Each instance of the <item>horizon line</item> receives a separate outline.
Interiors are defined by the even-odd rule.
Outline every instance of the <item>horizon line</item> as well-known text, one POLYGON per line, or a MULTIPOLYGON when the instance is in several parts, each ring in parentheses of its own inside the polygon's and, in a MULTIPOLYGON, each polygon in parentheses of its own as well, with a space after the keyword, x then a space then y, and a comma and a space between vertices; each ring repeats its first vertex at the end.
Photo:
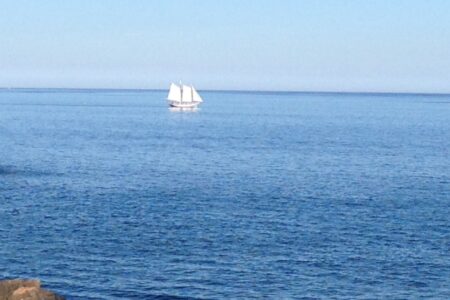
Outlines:
MULTIPOLYGON (((322 94, 369 94, 392 95, 424 95, 445 96, 449 96, 450 92, 423 92, 401 91, 355 91, 341 90, 343 91, 335 90, 261 90, 239 89, 199 89, 199 91, 204 92, 240 93, 285 93, 322 94)), ((112 88, 100 87, 96 88, 92 87, 88 88, 84 87, 0 87, 0 91, 17 90, 26 90, 71 91, 108 91, 112 92, 129 91, 137 91, 141 92, 152 91, 167 91, 167 89, 161 88, 112 88)))

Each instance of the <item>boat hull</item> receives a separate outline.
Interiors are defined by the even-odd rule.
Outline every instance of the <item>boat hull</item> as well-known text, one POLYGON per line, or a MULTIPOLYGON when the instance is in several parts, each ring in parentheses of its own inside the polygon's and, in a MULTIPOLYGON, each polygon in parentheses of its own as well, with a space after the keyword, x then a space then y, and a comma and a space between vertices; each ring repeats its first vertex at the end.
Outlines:
POLYGON ((170 108, 171 107, 180 108, 197 108, 200 103, 201 102, 188 102, 190 103, 182 102, 177 102, 173 101, 169 103, 170 108))

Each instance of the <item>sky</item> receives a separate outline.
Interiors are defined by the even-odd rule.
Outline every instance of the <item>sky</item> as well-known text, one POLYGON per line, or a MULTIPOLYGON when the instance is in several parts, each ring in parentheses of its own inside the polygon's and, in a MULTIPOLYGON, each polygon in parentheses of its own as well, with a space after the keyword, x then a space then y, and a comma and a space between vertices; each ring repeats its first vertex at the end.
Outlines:
POLYGON ((201 89, 380 92, 450 93, 450 1, 446 0, 199 0, 39 0, 0 0, 0 87, 85 88, 125 88, 154 89, 167 88, 172 81, 190 83, 201 89))

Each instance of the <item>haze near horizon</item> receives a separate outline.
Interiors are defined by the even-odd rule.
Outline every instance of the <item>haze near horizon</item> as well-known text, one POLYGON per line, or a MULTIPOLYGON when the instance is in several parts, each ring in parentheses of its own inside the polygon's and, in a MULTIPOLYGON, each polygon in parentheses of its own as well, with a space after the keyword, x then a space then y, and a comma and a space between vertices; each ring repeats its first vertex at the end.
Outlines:
POLYGON ((281 2, 272 0, 224 1, 177 0, 157 1, 132 1, 110 0, 63 2, 52 0, 35 2, 19 1, 0 1, 0 87, 91 88, 166 88, 170 82, 179 80, 194 84, 201 89, 316 91, 448 93, 450 88, 447 84, 450 74, 450 2, 442 0, 422 1, 418 0, 378 1, 349 0, 343 1, 286 0, 281 2))

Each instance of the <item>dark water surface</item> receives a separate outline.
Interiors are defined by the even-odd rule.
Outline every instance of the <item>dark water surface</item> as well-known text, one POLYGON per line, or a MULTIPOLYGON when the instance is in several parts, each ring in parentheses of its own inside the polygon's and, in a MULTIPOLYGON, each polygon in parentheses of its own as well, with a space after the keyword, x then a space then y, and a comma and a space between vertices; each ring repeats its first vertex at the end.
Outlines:
POLYGON ((204 92, 205 103, 199 112, 183 113, 169 111, 164 100, 166 93, 154 91, 97 91, 1 90, 0 96, 0 278, 37 277, 49 288, 64 294, 70 299, 161 299, 174 297, 208 299, 253 298, 294 299, 364 298, 403 299, 426 298, 449 299, 450 292, 450 96, 271 93, 238 93, 204 92))

